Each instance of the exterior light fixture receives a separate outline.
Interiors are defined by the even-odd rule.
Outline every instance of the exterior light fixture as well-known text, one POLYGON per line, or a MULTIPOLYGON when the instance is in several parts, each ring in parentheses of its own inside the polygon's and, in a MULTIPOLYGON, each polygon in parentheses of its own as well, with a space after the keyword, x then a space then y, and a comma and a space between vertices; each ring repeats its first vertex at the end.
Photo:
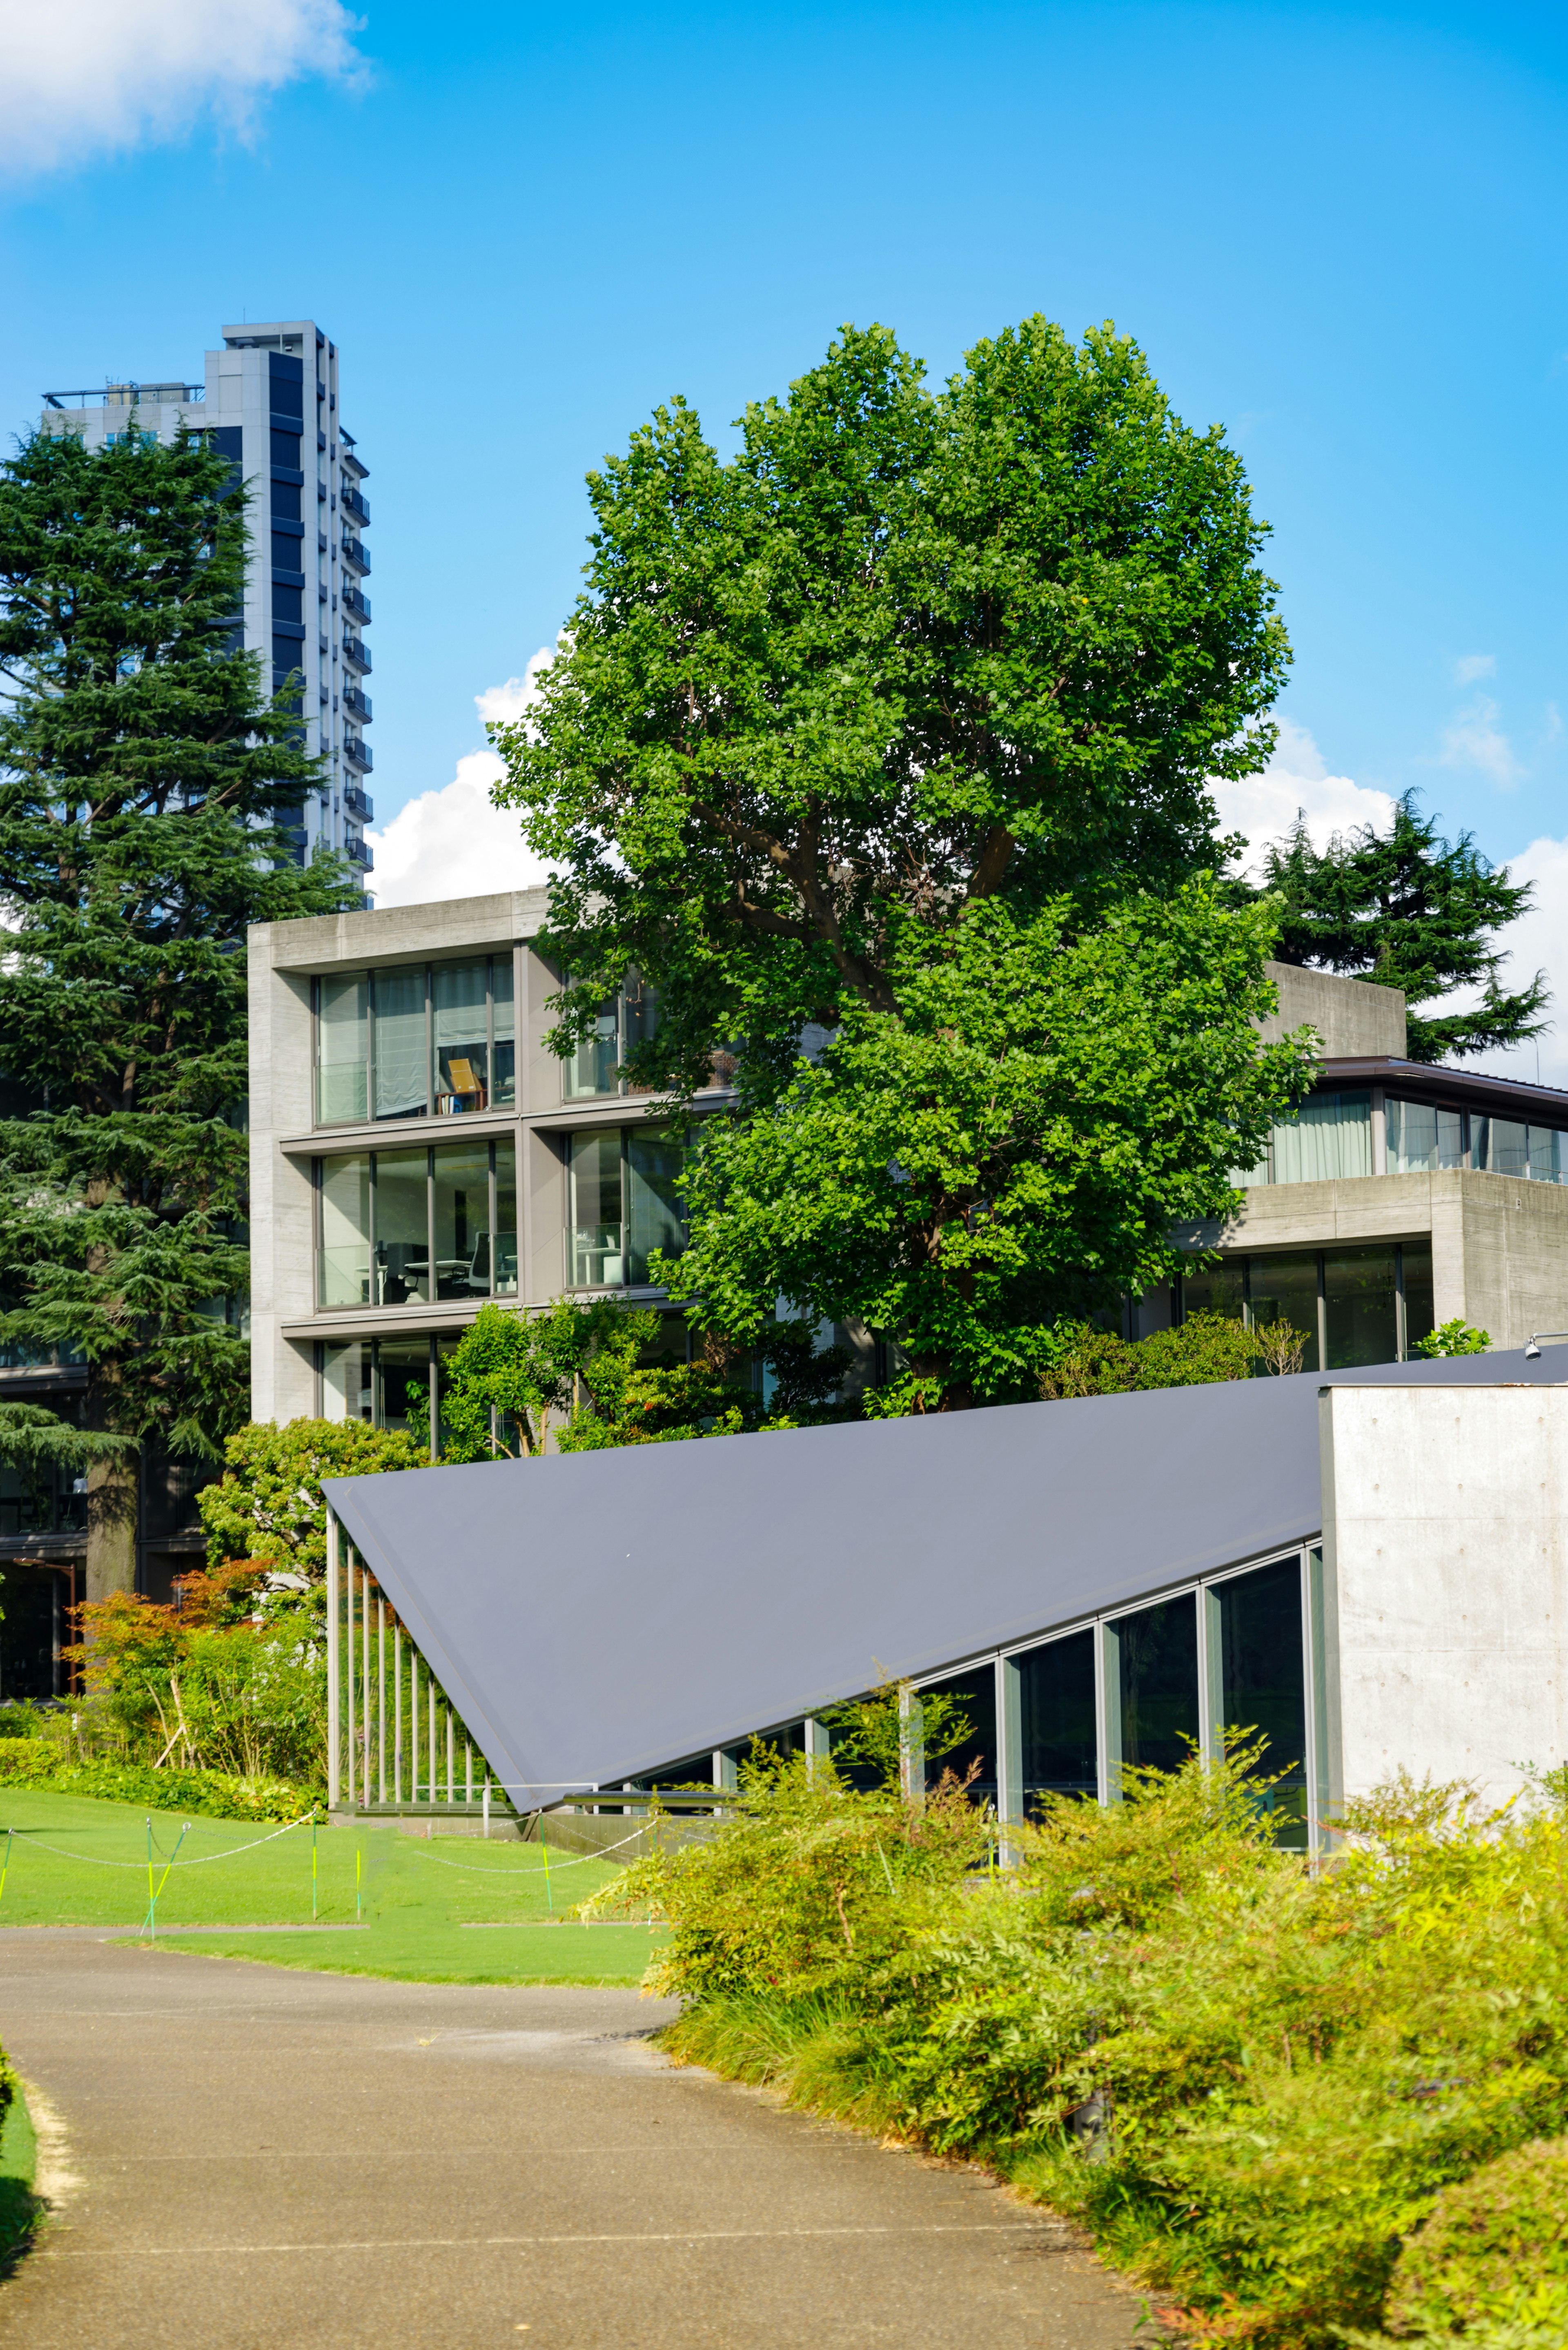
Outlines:
POLYGON ((1542 1340, 1558 1340, 1568 1338, 1568 1331, 1532 1333, 1523 1351, 1525 1360, 1535 1360, 1540 1358, 1542 1340))

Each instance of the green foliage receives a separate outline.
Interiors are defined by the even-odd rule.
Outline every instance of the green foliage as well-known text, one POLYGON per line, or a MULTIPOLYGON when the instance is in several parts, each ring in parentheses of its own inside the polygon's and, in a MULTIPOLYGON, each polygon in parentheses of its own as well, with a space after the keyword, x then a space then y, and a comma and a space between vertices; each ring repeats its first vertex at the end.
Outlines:
POLYGON ((215 1571, 235 1559, 270 1561, 319 1583, 326 1566, 326 1510, 321 1480, 401 1471, 428 1465, 429 1451, 403 1430, 374 1429, 360 1421, 299 1419, 285 1423, 250 1423, 231 1436, 224 1446, 224 1477, 199 1491, 197 1502, 206 1537, 208 1564, 215 1571))
POLYGON ((1438 836, 1435 818, 1418 814, 1413 792, 1397 801, 1386 832, 1371 822, 1316 850, 1301 816, 1287 837, 1266 850, 1261 890, 1280 900, 1282 929, 1277 955, 1282 961, 1366 976, 1405 993, 1410 1008, 1407 1052, 1415 1062, 1437 1063, 1542 1035, 1549 995, 1543 972, 1515 993, 1501 989, 1499 934, 1532 903, 1533 884, 1515 884, 1478 851, 1469 832, 1451 844, 1438 836), (1414 1008, 1462 988, 1480 990, 1481 1001, 1473 1011, 1421 1015, 1414 1008))
POLYGON ((250 1780, 280 1779, 317 1787, 325 1783, 327 1698, 324 1636, 317 1607, 259 1563, 180 1579, 173 1606, 162 1607, 125 1592, 78 1608, 81 1641, 65 1654, 79 1667, 88 1698, 81 1722, 95 1742, 109 1738, 123 1760, 149 1766, 250 1780))
MULTIPOLYGON (((1316 2350, 1380 2321, 1401 2248, 1424 2293, 1470 2221, 1445 2222, 1425 2269, 1414 2251, 1443 2195, 1504 2154, 1568 2127, 1568 1825, 1558 1806, 1479 1818, 1460 1791, 1399 1783, 1345 1812, 1345 1849, 1321 1875, 1271 1847, 1256 1742, 1238 1742, 1220 1766, 1199 1757, 1179 1773, 1130 1772, 1116 1805, 1051 1801, 1036 1828, 1007 1827, 1020 1866, 993 1878, 848 1868, 830 1831, 843 1800, 796 1767, 753 1788, 750 1814, 705 1849, 647 1869, 641 1889, 662 1901, 675 1930, 659 1983, 691 2002, 670 2037, 677 2054, 779 2085, 792 2097, 1000 2168, 1020 2186, 1078 2218, 1152 2290, 1185 2339, 1281 2350, 1316 2350), (855 1935, 835 1934, 838 1882, 855 1935)), ((1527 2166, 1484 2197, 1486 2250, 1528 2236, 1530 2213, 1563 2191, 1527 2166)), ((1521 2255, 1520 2288, 1554 2291, 1558 2251, 1521 2255)))
POLYGON ((929 1765, 961 1746, 974 1735, 973 1726, 962 1712, 961 1701, 946 1692, 933 1691, 917 1697, 911 1682, 884 1683, 869 1697, 823 1709, 817 1718, 829 1731, 836 1764, 862 1765, 876 1771, 885 1790, 895 1793, 929 1765))
POLYGON ((1487 2324, 1542 2324, 1554 2316, 1561 2330, 1558 2339, 1568 2337, 1568 2140, 1537 2141, 1512 2150, 1441 2193, 1430 2216, 1399 2254, 1388 2303, 1388 2320, 1400 2334, 1428 2336, 1462 2332, 1468 2339, 1487 2324))
POLYGON ((1189 1315, 1180 1325, 1133 1343, 1085 1323, 1068 1324, 1057 1331, 1040 1381, 1040 1395, 1047 1399, 1233 1380, 1249 1377, 1262 1352, 1257 1334, 1240 1322, 1211 1312, 1189 1315))
POLYGON ((245 1777, 202 1770, 158 1767, 115 1757, 94 1757, 76 1762, 60 1738, 47 1737, 0 1742, 0 1784, 55 1789, 60 1793, 194 1815, 239 1820, 294 1821, 308 1811, 320 1792, 269 1777, 245 1777))
POLYGON ((509 770, 496 797, 522 810, 525 837, 556 868, 548 943, 580 986, 559 998, 563 1051, 633 966, 659 988, 661 1024, 633 1062, 635 1078, 682 1093, 705 1082, 715 1049, 735 1050, 747 1100, 774 1099, 794 1081, 803 1024, 835 1026, 854 1009, 896 1014, 920 955, 909 932, 936 940, 994 899, 1022 925, 1063 895, 1087 910, 1134 889, 1175 890, 1216 862, 1210 778, 1252 773, 1269 755, 1273 730, 1255 723, 1279 691, 1289 658, 1241 463, 1218 428, 1199 436, 1176 419, 1137 345, 1106 326, 1077 345, 1037 316, 972 349, 961 374, 934 397, 888 329, 846 328, 819 367, 742 417, 740 452, 723 463, 683 400, 661 410, 588 484, 596 519, 586 588, 526 722, 494 730, 509 770))
POLYGON ((740 1770, 741 1786, 709 1840, 636 1862, 587 1908, 588 1914, 663 1915, 672 1926, 671 1940, 650 1971, 650 1985, 693 1999, 754 1994, 788 1985, 794 1993, 818 1994, 888 1956, 906 1908, 957 1887, 993 1849, 992 1827, 950 1778, 919 1807, 903 1800, 894 1785, 869 1794, 853 1791, 826 1760, 777 1755, 757 1746, 740 1770))
POLYGON ((843 1349, 817 1349, 808 1324, 774 1324, 763 1332, 754 1355, 774 1376, 774 1391, 769 1402, 739 1376, 732 1350, 714 1341, 690 1365, 647 1360, 660 1337, 661 1316, 651 1309, 631 1310, 610 1299, 584 1304, 564 1297, 532 1317, 492 1305, 483 1306, 448 1362, 441 1418, 448 1432, 442 1456, 451 1462, 532 1455, 545 1451, 552 1428, 557 1451, 573 1452, 817 1423, 854 1416, 856 1407, 840 1404, 835 1392, 848 1361, 843 1349))
POLYGON ((1453 1317, 1416 1342, 1412 1351, 1429 1359, 1487 1353, 1491 1344, 1489 1332, 1467 1324, 1461 1317, 1453 1317))
POLYGON ((120 1459, 131 1448, 126 1439, 74 1426, 46 1408, 25 1403, 0 1401, 0 1460, 28 1468, 56 1463, 85 1468, 95 1461, 120 1459))
POLYGON ((1255 1155, 1277 1107, 1303 1090, 1312 1064, 1299 1039, 1259 1049, 1253 1021, 1275 1000, 1262 970, 1271 935, 1266 915, 1229 913, 1197 883, 1162 901, 1137 898, 1077 931, 1064 900, 1023 923, 1000 902, 975 902, 961 922, 930 938, 908 921, 890 961, 899 1003, 897 1014, 849 1005, 836 1040, 774 1104, 741 1118, 711 1120, 683 1180, 691 1236, 683 1256, 654 1263, 654 1275, 696 1301, 691 1318, 743 1344, 756 1339, 782 1293, 815 1315, 895 1334, 909 1363, 905 1378, 867 1402, 879 1411, 927 1409, 1033 1395, 1063 1316, 1085 1315, 1157 1284, 1188 1262, 1170 1236, 1179 1222, 1234 1211, 1231 1170, 1255 1155))
MULTIPOLYGON (((0 878, 10 925, 0 987, 5 1070, 33 1114, 0 1122, 0 1337, 43 1354, 64 1349, 88 1364, 87 1424, 138 1440, 156 1432, 175 1451, 209 1454, 244 1416, 248 1350, 231 1308, 245 1291, 246 1139, 235 1113, 246 1087, 244 937, 248 925, 359 902, 335 859, 298 871, 274 816, 294 814, 317 771, 298 743, 297 702, 265 697, 258 656, 234 650, 245 553, 244 494, 199 434, 149 446, 134 430, 99 451, 69 437, 36 436, 0 468, 0 878)), ((125 1567, 134 1517, 124 1465, 101 1460, 89 1473, 89 1543, 114 1522, 125 1567)))

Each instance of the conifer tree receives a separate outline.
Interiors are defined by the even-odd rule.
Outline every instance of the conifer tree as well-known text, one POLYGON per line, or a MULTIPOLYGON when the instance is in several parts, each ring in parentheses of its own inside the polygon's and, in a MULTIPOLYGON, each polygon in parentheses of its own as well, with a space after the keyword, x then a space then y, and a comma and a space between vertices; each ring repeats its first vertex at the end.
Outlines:
POLYGON ((296 696, 265 696, 258 657, 238 641, 247 542, 244 489, 198 433, 162 446, 135 427, 99 451, 72 437, 35 436, 0 471, 0 916, 10 933, 0 970, 0 1058, 30 1113, 0 1119, 0 1340, 87 1365, 87 1428, 130 1441, 94 1451, 88 1469, 88 1597, 133 1585, 140 1447, 154 1436, 177 1452, 208 1454, 246 1417, 247 1349, 237 1310, 245 1292, 246 926, 358 902, 335 858, 298 868, 286 828, 317 774, 304 747, 296 696))
POLYGON ((1316 849, 1301 816, 1287 836, 1267 847, 1260 891, 1276 895, 1282 909, 1277 960, 1370 979, 1405 993, 1409 1008, 1407 1051, 1412 1060, 1429 1064, 1526 1041, 1546 1031, 1547 983, 1542 972, 1511 993, 1501 986, 1497 933, 1531 905, 1532 886, 1515 883, 1476 849, 1470 833, 1449 843, 1408 792, 1397 802, 1386 831, 1367 823, 1316 849), (1459 989, 1480 990, 1480 1002, 1469 1011, 1426 1014, 1416 1009, 1459 989))

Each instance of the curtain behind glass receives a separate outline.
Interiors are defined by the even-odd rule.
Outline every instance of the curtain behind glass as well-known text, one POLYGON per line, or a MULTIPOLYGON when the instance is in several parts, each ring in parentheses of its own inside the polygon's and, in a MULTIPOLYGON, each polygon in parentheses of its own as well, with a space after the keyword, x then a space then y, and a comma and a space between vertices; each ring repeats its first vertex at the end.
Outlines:
POLYGON ((323 1124, 362 1120, 368 1116, 368 980, 362 972, 320 980, 318 992, 317 1120, 323 1124))
POLYGON ((656 1248, 676 1256, 685 1249, 686 1231, 677 1185, 683 1163, 684 1151, 679 1143, 632 1133, 628 1142, 629 1232, 628 1280, 640 1284, 649 1281, 649 1256, 656 1248))
POLYGON ((423 1115, 427 1107, 425 1059, 425 976, 422 967, 406 971, 385 971, 375 973, 375 1114, 378 1118, 423 1115))
POLYGON ((435 965, 431 977, 432 1014, 437 1114, 484 1108, 487 1097, 486 994, 487 962, 482 960, 472 962, 435 965))
POLYGON ((1463 1159, 1463 1120, 1459 1112, 1390 1097, 1386 1105, 1387 1167, 1391 1174, 1459 1169, 1463 1159))
POLYGON ((1293 1121, 1276 1125, 1273 1135, 1273 1176, 1275 1182, 1296 1182, 1371 1175, 1372 1170, 1370 1092, 1316 1094, 1304 1102, 1293 1121))

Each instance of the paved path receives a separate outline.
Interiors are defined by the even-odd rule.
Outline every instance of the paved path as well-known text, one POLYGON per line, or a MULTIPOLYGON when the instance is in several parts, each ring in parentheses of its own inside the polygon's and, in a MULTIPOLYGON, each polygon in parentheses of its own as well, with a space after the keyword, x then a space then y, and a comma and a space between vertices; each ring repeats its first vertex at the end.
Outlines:
POLYGON ((61 2123, 55 2220, 0 2298, 0 2350, 1129 2350, 1141 2303, 1094 2264, 1060 2224, 1020 2206, 973 2170, 942 2168, 774 2107, 758 2095, 665 2063, 642 2037, 668 2012, 623 1991, 423 1985, 328 1976, 114 1946, 91 1936, 14 1929, 0 1934, 0 2038, 61 2123))

